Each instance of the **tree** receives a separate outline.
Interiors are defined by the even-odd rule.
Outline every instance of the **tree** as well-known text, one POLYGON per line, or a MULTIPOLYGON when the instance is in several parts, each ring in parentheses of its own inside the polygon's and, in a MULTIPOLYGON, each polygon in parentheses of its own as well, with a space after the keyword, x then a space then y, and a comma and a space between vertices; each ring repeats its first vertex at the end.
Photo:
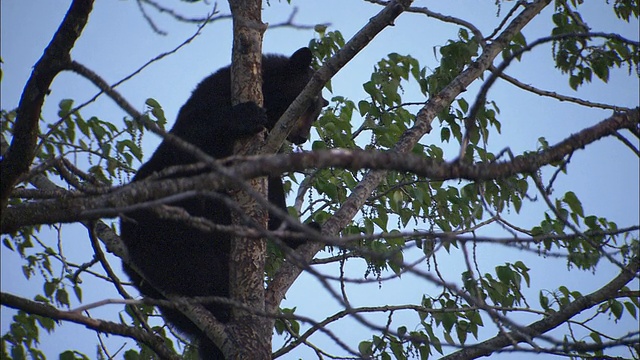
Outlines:
MULTIPOLYGON (((259 189, 261 181, 249 181, 268 174, 285 174, 296 196, 289 223, 294 228, 298 218, 322 223, 322 234, 304 233, 310 242, 295 253, 276 246, 278 238, 292 233, 269 232, 240 221, 234 232, 236 248, 232 267, 261 264, 233 278, 234 299, 174 299, 173 305, 192 315, 213 339, 232 335, 236 343, 224 351, 239 358, 271 341, 273 328, 279 336, 274 356, 382 358, 474 358, 503 352, 544 353, 581 358, 639 357, 638 306, 638 167, 640 123, 638 104, 638 1, 620 0, 600 4, 565 1, 498 2, 475 9, 400 1, 369 0, 366 9, 377 13, 350 11, 351 23, 357 18, 363 27, 346 42, 340 32, 318 24, 310 44, 318 59, 318 71, 307 87, 254 154, 223 163, 226 174, 259 189), (324 87, 333 94, 332 103, 315 126, 317 136, 309 151, 278 151, 306 99, 324 87), (388 55, 364 62, 372 71, 356 101, 339 92, 341 76, 349 77, 355 55, 375 47, 377 41, 388 55), (198 309, 203 301, 225 301, 253 318, 255 326, 223 325, 198 309), (309 311, 310 296, 297 303, 281 302, 300 281, 314 281, 314 296, 332 299, 332 306, 309 311), (401 299, 387 296, 402 287, 401 299), (274 240, 273 248, 255 239, 274 240), (378 40, 391 33, 395 42, 378 40), (400 54, 406 41, 409 55, 400 54)), ((127 184, 143 157, 141 138, 149 132, 166 138, 164 104, 149 98, 142 113, 126 98, 149 95, 128 93, 76 59, 76 49, 102 9, 92 11, 93 1, 74 1, 27 81, 18 104, 2 101, 1 224, 3 237, 2 286, 2 358, 53 356, 39 343, 74 322, 98 334, 98 356, 180 358, 194 356, 156 315, 157 299, 139 299, 118 270, 120 260, 129 261, 116 227, 118 215, 136 206, 157 206, 194 191, 215 191, 230 184, 215 168, 202 162, 209 171, 191 178, 162 180, 152 185, 127 184), (64 76, 68 71, 81 76, 120 107, 104 113, 69 99, 58 101, 56 113, 51 113, 51 97, 70 88, 64 76), (135 339, 136 345, 120 352, 118 345, 104 343, 104 333, 135 339), (24 277, 39 284, 39 290, 10 288, 24 277), (69 255, 81 243, 89 244, 91 250, 69 255), (117 293, 96 293, 96 283, 117 293), (124 111, 122 123, 111 120, 124 111)), ((201 20, 197 32, 175 48, 178 54, 208 25, 234 16, 234 42, 240 29, 258 31, 242 41, 252 42, 251 56, 234 56, 234 66, 249 66, 261 50, 260 2, 229 1, 232 15, 216 9, 201 20)), ((139 2, 145 25, 163 34, 158 18, 164 13, 182 22, 196 22, 186 14, 198 5, 184 4, 167 7, 148 1, 139 2)), ((260 213, 260 200, 250 194, 239 201, 248 214, 260 213)), ((255 80, 234 79, 249 90, 238 99, 257 99, 255 80)), ((61 357, 89 358, 69 340, 61 357)), ((269 27, 301 28, 288 8, 289 20, 269 27)), ((168 51, 149 63, 167 61, 168 51)), ((286 9, 286 4, 267 3, 267 7, 286 9)), ((135 70, 130 77, 139 78, 145 73, 135 70)))

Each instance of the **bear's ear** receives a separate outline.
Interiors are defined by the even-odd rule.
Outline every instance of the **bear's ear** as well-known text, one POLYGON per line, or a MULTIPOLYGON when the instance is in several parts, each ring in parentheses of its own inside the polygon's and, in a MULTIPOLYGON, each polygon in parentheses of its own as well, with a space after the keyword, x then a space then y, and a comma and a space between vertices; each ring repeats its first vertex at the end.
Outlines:
POLYGON ((289 59, 289 63, 292 69, 301 70, 299 71, 307 70, 311 64, 312 60, 312 54, 310 48, 304 47, 296 51, 289 59))

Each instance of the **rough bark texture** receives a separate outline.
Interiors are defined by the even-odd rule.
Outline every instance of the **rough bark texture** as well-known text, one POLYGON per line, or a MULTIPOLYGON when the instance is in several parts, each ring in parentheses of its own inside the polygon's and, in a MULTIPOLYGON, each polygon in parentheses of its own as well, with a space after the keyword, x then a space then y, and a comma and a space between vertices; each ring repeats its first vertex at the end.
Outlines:
MULTIPOLYGON (((640 107, 627 112, 617 113, 595 125, 584 129, 543 151, 520 156, 510 161, 483 164, 439 163, 414 154, 406 154, 394 152, 378 153, 364 151, 344 150, 255 157, 226 169, 239 179, 248 179, 258 176, 281 174, 286 171, 301 171, 310 168, 336 167, 350 169, 368 169, 406 171, 429 178, 443 180, 462 178, 472 180, 483 180, 508 177, 520 173, 529 173, 534 172, 541 167, 560 160, 578 150, 607 136, 614 136, 618 130, 626 129, 633 131, 640 122, 640 107)), ((190 191, 209 191, 232 186, 228 181, 222 180, 218 174, 209 173, 188 178, 162 180, 149 184, 132 184, 104 195, 88 196, 81 196, 77 193, 69 192, 66 197, 16 205, 3 211, 1 233, 8 233, 23 226, 39 224, 69 223, 84 220, 96 220, 102 218, 117 217, 119 213, 132 206, 145 206, 145 202, 161 199, 167 199, 174 194, 185 194, 190 191)))
MULTIPOLYGON (((266 28, 261 19, 262 2, 258 0, 229 0, 233 17, 233 60, 231 69, 232 89, 232 101, 234 105, 250 101, 263 105, 261 63, 263 34, 266 28)), ((266 254, 266 239, 256 239, 235 237, 231 246, 230 271, 230 293, 232 299, 252 308, 264 311, 264 269, 266 254)), ((272 320, 249 313, 241 309, 233 308, 231 320, 227 327, 228 340, 222 345, 222 351, 228 359, 271 359, 271 338, 272 320)), ((242 208, 256 223, 265 228, 267 224, 267 212, 248 194, 242 191, 234 194, 234 200, 238 202, 242 208)), ((238 141, 235 146, 235 153, 244 153, 256 142, 264 142, 264 132, 243 141, 238 141)), ((263 195, 267 194, 267 183, 265 177, 250 180, 250 187, 263 195)), ((239 215, 233 213, 233 223, 237 225, 246 225, 239 215)))

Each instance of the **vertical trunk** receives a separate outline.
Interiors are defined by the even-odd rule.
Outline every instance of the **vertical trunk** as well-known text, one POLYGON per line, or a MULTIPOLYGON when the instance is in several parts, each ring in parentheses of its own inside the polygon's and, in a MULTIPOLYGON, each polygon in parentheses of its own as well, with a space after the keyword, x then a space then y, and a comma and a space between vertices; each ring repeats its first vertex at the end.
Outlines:
MULTIPOLYGON (((231 69, 233 105, 250 101, 263 106, 261 63, 262 57, 262 37, 266 27, 261 20, 262 0, 229 0, 233 17, 233 60, 231 69)), ((232 242, 230 264, 230 293, 232 299, 258 311, 265 311, 264 289, 264 268, 266 252, 266 243, 264 239, 249 239, 235 236, 232 242)), ((228 359, 271 359, 271 350, 272 320, 252 314, 240 309, 233 308, 231 322, 226 326, 230 341, 223 347, 223 351, 228 359)), ((246 214, 266 229, 267 221, 267 212, 259 206, 253 198, 243 191, 234 194, 234 200, 238 202, 246 214)), ((245 153, 248 146, 264 140, 264 132, 254 137, 235 143, 235 153, 245 153)), ((264 195, 267 191, 266 178, 251 180, 250 187, 264 195)), ((247 224, 234 212, 233 219, 234 224, 243 225, 247 224)))

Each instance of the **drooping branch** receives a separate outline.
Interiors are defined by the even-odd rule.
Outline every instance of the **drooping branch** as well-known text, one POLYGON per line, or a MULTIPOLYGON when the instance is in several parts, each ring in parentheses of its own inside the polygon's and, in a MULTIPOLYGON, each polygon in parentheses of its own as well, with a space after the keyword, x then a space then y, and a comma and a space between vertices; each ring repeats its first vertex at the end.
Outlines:
POLYGON ((128 337, 146 344, 164 359, 173 359, 178 360, 182 358, 166 347, 163 340, 144 330, 112 322, 88 317, 76 312, 64 311, 59 310, 52 306, 18 297, 14 295, 2 292, 0 295, 0 303, 4 306, 53 319, 73 322, 87 327, 96 331, 128 337))
POLYGON ((67 65, 68 69, 73 71, 83 76, 89 80, 97 87, 113 100, 118 106, 128 113, 131 117, 140 122, 148 129, 152 132, 179 149, 193 156, 197 159, 205 162, 214 163, 214 159, 209 155, 197 147, 172 133, 164 131, 154 122, 145 117, 137 110, 119 93, 97 74, 90 69, 77 62, 73 61, 67 65))
MULTIPOLYGON (((367 313, 378 313, 389 312, 391 317, 394 312, 405 311, 410 311, 433 314, 456 313, 463 313, 469 311, 481 310, 480 308, 471 306, 467 307, 435 308, 429 308, 421 305, 407 304, 401 305, 389 305, 366 307, 357 307, 339 311, 327 317, 320 322, 316 323, 302 334, 298 336, 290 343, 278 350, 274 354, 274 358, 281 356, 285 354, 304 342, 315 333, 326 328, 332 323, 336 322, 350 315, 358 313, 362 314, 367 313)), ((496 311, 516 311, 542 315, 547 314, 543 311, 526 308, 504 307, 492 307, 491 308, 496 311)), ((419 339, 412 339, 417 342, 425 340, 419 339)))
POLYGON ((9 195, 19 177, 28 171, 35 155, 35 148, 39 131, 38 123, 45 97, 49 92, 49 88, 54 79, 71 61, 70 52, 85 26, 93 6, 93 0, 74 0, 65 17, 50 43, 45 50, 43 56, 38 60, 30 77, 25 86, 18 106, 12 141, 5 157, 0 164, 0 209, 5 209, 9 195))
MULTIPOLYGON (((526 336, 533 338, 545 333, 559 326, 578 314, 583 311, 599 304, 605 301, 616 297, 617 292, 627 284, 638 276, 640 263, 638 258, 633 258, 627 266, 623 268, 619 275, 606 285, 592 293, 579 298, 572 302, 562 307, 560 311, 550 314, 540 320, 520 329, 527 331, 526 336)), ((514 345, 513 341, 520 342, 524 341, 524 334, 517 332, 502 333, 490 339, 479 344, 467 347, 444 357, 441 359, 448 360, 454 360, 473 359, 484 356, 488 356, 497 350, 509 346, 514 345)))
MULTIPOLYGON (((225 168, 225 172, 233 174, 233 178, 244 180, 262 176, 276 176, 287 171, 303 171, 310 168, 321 168, 336 167, 354 170, 367 169, 404 171, 437 180, 463 179, 474 180, 487 180, 504 178, 523 173, 532 173, 544 166, 561 160, 566 156, 606 136, 610 136, 622 129, 635 129, 640 122, 640 108, 629 112, 616 114, 591 127, 587 128, 540 152, 518 156, 512 160, 503 162, 472 164, 465 164, 458 162, 439 162, 414 154, 404 154, 396 152, 378 152, 355 150, 333 150, 302 153, 240 157, 243 161, 225 168)), ((215 173, 204 173, 199 175, 189 177, 151 181, 143 181, 117 188, 105 195, 91 196, 69 192, 69 197, 19 204, 6 209, 2 215, 1 232, 7 233, 28 225, 76 222, 82 220, 93 220, 105 217, 116 217, 128 206, 162 198, 189 191, 196 195, 200 192, 209 192, 224 188, 229 189, 237 188, 238 184, 215 173)))

